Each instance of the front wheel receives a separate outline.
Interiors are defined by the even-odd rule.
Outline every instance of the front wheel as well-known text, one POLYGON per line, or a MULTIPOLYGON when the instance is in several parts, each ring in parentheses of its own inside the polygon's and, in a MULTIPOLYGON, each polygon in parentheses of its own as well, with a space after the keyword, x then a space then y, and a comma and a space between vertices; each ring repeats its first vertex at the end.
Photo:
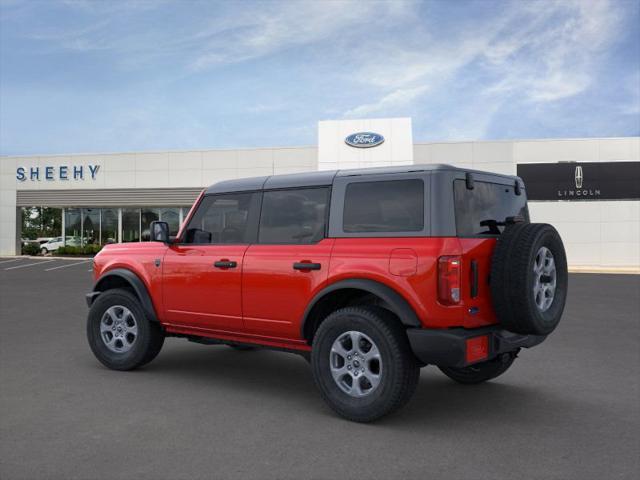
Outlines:
POLYGON ((122 289, 112 289, 101 293, 94 302, 90 309, 87 321, 87 336, 90 347, 97 359, 110 369, 119 370, 131 370, 144 365, 154 359, 160 351, 164 342, 164 336, 158 324, 148 320, 138 299, 129 291, 122 289))
POLYGON ((323 398, 332 409, 340 415, 352 421, 367 422, 375 420, 396 410, 408 402, 415 390, 419 379, 419 368, 410 348, 406 334, 396 317, 386 310, 378 307, 361 306, 344 308, 334 312, 322 322, 314 338, 311 359, 314 380, 323 398))
POLYGON ((41 250, 41 254, 44 256, 46 256, 48 253, 48 249, 46 248, 42 248, 41 250))
POLYGON ((450 367, 438 367, 444 374, 456 382, 469 385, 482 383, 497 377, 506 372, 513 363, 516 357, 516 352, 512 353, 505 353, 492 360, 460 368, 450 367))

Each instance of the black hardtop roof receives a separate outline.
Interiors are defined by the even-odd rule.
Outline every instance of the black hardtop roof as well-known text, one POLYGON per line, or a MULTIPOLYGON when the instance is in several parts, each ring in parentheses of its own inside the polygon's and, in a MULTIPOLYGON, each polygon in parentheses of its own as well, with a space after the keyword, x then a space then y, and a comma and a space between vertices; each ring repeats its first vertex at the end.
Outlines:
POLYGON ((478 173, 514 179, 519 177, 476 170, 461 168, 446 164, 415 164, 411 165, 338 170, 322 171, 315 171, 300 173, 255 177, 227 180, 216 183, 207 188, 205 194, 245 191, 252 191, 264 189, 273 189, 303 187, 328 186, 333 184, 335 177, 396 174, 431 171, 454 171, 478 173))

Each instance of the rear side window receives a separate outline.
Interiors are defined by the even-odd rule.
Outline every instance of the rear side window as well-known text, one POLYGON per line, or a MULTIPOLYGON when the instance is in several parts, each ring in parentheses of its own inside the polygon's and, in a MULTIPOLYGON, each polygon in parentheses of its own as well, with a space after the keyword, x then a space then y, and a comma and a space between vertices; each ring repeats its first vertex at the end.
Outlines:
POLYGON ((347 185, 345 193, 343 221, 343 231, 350 233, 379 232, 407 232, 422 231, 424 227, 424 182, 419 179, 364 182, 351 183, 347 185))
POLYGON ((264 192, 259 230, 259 243, 268 244, 308 244, 315 243, 324 238, 329 194, 329 188, 308 188, 264 192))
POLYGON ((454 180, 454 187, 456 227, 458 236, 471 236, 499 234, 505 227, 496 225, 496 223, 503 223, 509 216, 522 216, 527 222, 529 219, 528 211, 525 194, 516 195, 512 186, 476 181, 472 190, 466 188, 466 182, 462 180, 454 180))
POLYGON ((197 244, 244 244, 253 242, 255 238, 255 227, 259 205, 259 198, 257 193, 239 193, 237 194, 229 194, 208 196, 203 199, 191 220, 186 230, 184 243, 197 244))

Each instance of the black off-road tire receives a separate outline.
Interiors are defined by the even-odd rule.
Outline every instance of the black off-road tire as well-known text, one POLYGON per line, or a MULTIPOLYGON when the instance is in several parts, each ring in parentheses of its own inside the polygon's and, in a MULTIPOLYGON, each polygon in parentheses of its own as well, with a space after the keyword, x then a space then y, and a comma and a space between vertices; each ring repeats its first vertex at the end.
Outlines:
POLYGON ((314 337, 311 355, 311 364, 315 382, 324 400, 335 412, 347 419, 358 422, 371 422, 398 409, 408 402, 415 391, 419 378, 420 369, 412 352, 404 328, 395 316, 383 308, 370 306, 345 307, 334 312, 323 321, 314 337), (379 384, 374 391, 365 396, 357 398, 349 395, 339 388, 331 373, 330 364, 330 354, 333 343, 343 334, 350 331, 358 331, 370 337, 376 345, 380 353, 382 365, 379 384))
POLYGON ((87 321, 87 338, 92 351, 98 360, 108 368, 116 370, 132 370, 147 364, 157 356, 164 344, 164 335, 160 326, 155 322, 150 321, 146 316, 136 296, 127 290, 121 289, 111 289, 100 294, 90 308, 87 321), (111 306, 125 306, 134 315, 137 326, 137 336, 129 351, 122 353, 114 352, 107 347, 101 336, 100 325, 105 313, 111 306))
POLYGON ((507 371, 513 363, 516 357, 515 353, 513 354, 506 354, 486 362, 479 363, 465 367, 460 368, 450 367, 438 367, 447 377, 461 384, 469 385, 482 383, 495 378, 501 375, 507 371))
POLYGON ((520 223, 508 226, 499 238, 493 255, 490 278, 492 302, 498 319, 503 327, 510 331, 523 334, 548 335, 557 327, 564 309, 568 288, 568 275, 566 255, 562 241, 556 229, 549 224, 520 223), (543 246, 553 254, 555 269, 555 288, 552 303, 543 311, 537 306, 534 291, 536 279, 534 264, 537 254, 543 246))

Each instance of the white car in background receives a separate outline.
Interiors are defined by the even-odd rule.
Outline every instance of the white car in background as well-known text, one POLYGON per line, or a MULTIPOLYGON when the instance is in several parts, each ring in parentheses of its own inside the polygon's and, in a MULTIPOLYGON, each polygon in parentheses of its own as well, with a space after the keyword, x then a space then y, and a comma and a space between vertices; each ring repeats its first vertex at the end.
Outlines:
MULTIPOLYGON (((41 252, 43 256, 47 254, 55 251, 59 248, 65 245, 63 237, 54 237, 49 240, 41 245, 41 252)), ((80 246, 80 242, 78 238, 74 237, 69 237, 66 239, 66 246, 80 246)))

